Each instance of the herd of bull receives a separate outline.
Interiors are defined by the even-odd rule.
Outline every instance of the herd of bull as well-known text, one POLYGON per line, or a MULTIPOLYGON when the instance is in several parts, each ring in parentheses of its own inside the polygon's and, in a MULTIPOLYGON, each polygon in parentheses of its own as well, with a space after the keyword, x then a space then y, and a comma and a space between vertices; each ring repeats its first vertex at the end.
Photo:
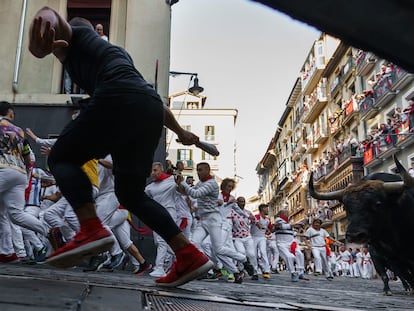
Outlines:
POLYGON ((345 189, 324 193, 315 191, 312 173, 309 182, 309 191, 311 196, 320 200, 338 200, 343 203, 349 222, 346 234, 346 240, 350 242, 368 245, 375 268, 382 279, 384 284, 384 294, 392 295, 389 285, 389 279, 386 272, 387 269, 392 270, 401 280, 406 291, 410 293, 414 285, 414 247, 412 240, 414 226, 414 180, 394 155, 394 159, 399 174, 381 173, 373 173, 366 176, 359 182, 355 184, 349 184, 345 189))

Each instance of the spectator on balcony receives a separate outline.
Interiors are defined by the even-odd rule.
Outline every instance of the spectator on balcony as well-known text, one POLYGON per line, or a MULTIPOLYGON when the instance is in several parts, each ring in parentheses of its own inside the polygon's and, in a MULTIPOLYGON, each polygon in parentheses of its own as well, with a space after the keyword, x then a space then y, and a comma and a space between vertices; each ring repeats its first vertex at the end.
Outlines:
POLYGON ((343 141, 343 148, 345 151, 348 147, 351 139, 351 135, 349 134, 347 135, 346 135, 343 141))
POLYGON ((390 139, 388 133, 389 135, 389 130, 386 124, 382 123, 378 131, 379 134, 380 148, 387 146, 389 144, 387 140, 389 140, 390 139))
POLYGON ((357 151, 359 144, 356 138, 351 136, 350 142, 349 142, 351 149, 351 156, 356 156, 357 152, 357 151))
POLYGON ((408 115, 407 113, 403 111, 401 107, 396 107, 395 110, 395 114, 403 124, 405 122, 408 120, 408 115))
POLYGON ((95 26, 95 30, 103 40, 108 41, 108 35, 107 37, 104 33, 103 26, 102 24, 98 24, 95 26))
POLYGON ((343 145, 344 140, 342 139, 340 139, 337 144, 336 147, 337 153, 338 155, 342 153, 344 148, 343 145))
POLYGON ((413 97, 408 100, 408 107, 407 107, 403 110, 408 116, 409 121, 409 125, 410 131, 413 131, 414 127, 414 97, 413 97))

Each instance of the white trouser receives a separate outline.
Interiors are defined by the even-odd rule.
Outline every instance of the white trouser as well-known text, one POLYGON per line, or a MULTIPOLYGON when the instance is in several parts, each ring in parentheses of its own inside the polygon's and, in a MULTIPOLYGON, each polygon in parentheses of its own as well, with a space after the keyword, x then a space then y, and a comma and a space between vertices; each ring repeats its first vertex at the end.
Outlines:
POLYGON ((322 246, 318 247, 312 247, 312 253, 314 258, 315 272, 323 273, 321 272, 324 271, 327 277, 332 276, 332 272, 330 266, 326 252, 326 248, 325 246, 322 246))
POLYGON ((0 168, 0 208, 6 209, 10 220, 14 223, 22 227, 30 229, 44 236, 47 236, 47 227, 35 217, 24 212, 25 200, 24 196, 27 183, 27 175, 14 169, 4 168, 0 168))
POLYGON ((296 258, 294 254, 290 252, 291 244, 293 243, 279 242, 277 244, 279 251, 280 255, 285 262, 287 269, 290 273, 294 273, 295 271, 295 260, 296 258))
MULTIPOLYGON (((32 249, 39 251, 44 247, 44 244, 38 236, 34 231, 23 228, 22 227, 22 232, 27 251, 29 256, 32 257, 33 253, 32 249)), ((32 215, 38 219, 39 219, 40 209, 40 207, 36 206, 26 206, 24 210, 25 210, 25 212, 32 215)))
POLYGON ((275 240, 267 240, 266 243, 267 247, 267 251, 268 259, 269 264, 273 270, 276 270, 279 262, 279 250, 278 248, 275 240))
MULTIPOLYGON (((126 221, 128 213, 126 210, 122 213, 122 220, 117 217, 119 224, 116 220, 112 221, 113 216, 117 213, 120 204, 114 192, 106 192, 108 193, 99 194, 96 199, 96 207, 97 215, 101 221, 103 225, 109 229, 114 238, 114 243, 110 250, 110 255, 116 255, 122 252, 121 246, 120 244, 121 242, 117 236, 114 231, 115 224, 120 225, 124 221, 126 221)), ((122 243, 127 244, 129 241, 122 241, 122 243)), ((124 234, 120 237, 123 238, 124 234)))
MULTIPOLYGON (((10 255, 14 253, 15 253, 15 251, 13 246, 12 239, 11 222, 10 222, 6 212, 6 209, 1 206, 0 207, 0 254, 3 255, 10 255)), ((23 258, 26 254, 24 252, 24 254, 23 258)), ((24 249, 24 244, 23 246, 23 251, 24 249)))
POLYGON ((346 276, 350 275, 350 263, 347 261, 341 261, 341 268, 344 276, 346 276))
POLYGON ((65 241, 69 241, 74 237, 75 233, 79 231, 80 227, 78 219, 73 209, 65 197, 61 197, 58 201, 49 207, 44 213, 44 219, 47 224, 52 228, 59 228, 62 234, 65 241))
MULTIPOLYGON (((154 239, 154 243, 155 243, 157 247, 157 251, 154 270, 160 270, 165 271, 164 267, 164 263, 167 262, 172 262, 172 258, 175 256, 173 251, 166 241, 159 235, 154 231, 153 233, 154 239)), ((166 208, 166 209, 177 224, 177 218, 176 209, 171 207, 170 208, 166 208)))
POLYGON ((242 262, 246 261, 245 255, 239 253, 233 248, 225 246, 225 239, 226 237, 222 234, 230 234, 229 229, 223 228, 222 215, 218 212, 214 212, 208 213, 202 215, 200 220, 198 224, 193 233, 192 240, 195 245, 200 249, 202 249, 201 245, 204 239, 209 235, 211 242, 212 250, 227 269, 229 273, 233 273, 238 272, 238 269, 231 259, 233 259, 242 262))
POLYGON ((11 237, 14 250, 17 256, 21 257, 31 256, 34 255, 27 251, 23 234, 23 228, 15 224, 9 220, 9 224, 12 236, 11 237))
MULTIPOLYGON (((187 226, 183 228, 180 228, 184 235, 189 239, 191 239, 193 220, 193 218, 188 216, 186 217, 182 217, 187 219, 187 226)), ((178 225, 179 227, 182 221, 182 218, 179 218, 178 221, 178 225)))
POLYGON ((371 263, 369 262, 364 262, 362 265, 361 277, 365 279, 371 279, 373 276, 373 267, 371 263))
POLYGON ((357 262, 353 262, 352 265, 352 276, 355 277, 359 277, 361 276, 359 266, 357 262))
POLYGON ((234 244, 236 251, 244 255, 248 258, 250 263, 253 267, 254 270, 253 273, 256 274, 258 273, 257 268, 258 264, 257 263, 257 255, 255 251, 254 250, 254 245, 253 240, 251 236, 243 238, 235 238, 234 240, 234 244))
MULTIPOLYGON (((260 253, 262 265, 262 272, 265 273, 269 273, 270 271, 270 267, 267 254, 266 245, 266 238, 263 236, 252 236, 253 242, 253 248, 257 253, 258 254, 260 253)), ((256 266, 255 269, 258 269, 258 266, 256 266)), ((259 254, 258 257, 259 259, 259 254)))
POLYGON ((304 271, 304 263, 305 257, 303 253, 299 247, 297 245, 296 249, 295 254, 296 259, 295 259, 297 267, 297 268, 299 271, 299 273, 303 273, 304 271))

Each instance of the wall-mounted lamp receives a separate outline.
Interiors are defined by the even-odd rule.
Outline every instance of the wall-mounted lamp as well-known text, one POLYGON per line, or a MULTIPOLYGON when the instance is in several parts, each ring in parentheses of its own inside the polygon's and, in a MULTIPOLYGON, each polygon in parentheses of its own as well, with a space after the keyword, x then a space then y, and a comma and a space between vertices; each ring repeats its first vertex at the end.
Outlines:
POLYGON ((194 95, 197 95, 204 91, 204 88, 199 85, 198 75, 197 73, 181 72, 174 71, 170 71, 169 74, 173 77, 180 75, 189 75, 191 76, 190 81, 194 78, 194 85, 187 90, 194 95))

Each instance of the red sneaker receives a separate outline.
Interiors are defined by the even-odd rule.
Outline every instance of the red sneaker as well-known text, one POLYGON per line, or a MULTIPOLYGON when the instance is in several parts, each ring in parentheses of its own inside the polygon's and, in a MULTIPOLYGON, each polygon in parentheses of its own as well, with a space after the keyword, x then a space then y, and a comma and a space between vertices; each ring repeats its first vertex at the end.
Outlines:
POLYGON ((49 255, 46 262, 53 266, 63 268, 71 267, 82 261, 82 259, 93 256, 110 249, 114 243, 113 237, 109 231, 104 228, 101 228, 94 232, 78 232, 73 239, 63 246, 57 249, 56 251, 49 255))
POLYGON ((186 247, 176 252, 176 259, 173 264, 169 273, 165 276, 157 279, 156 282, 158 285, 166 287, 174 287, 182 285, 197 278, 202 275, 208 272, 214 265, 209 259, 206 255, 196 248, 193 244, 190 244, 186 247))
POLYGON ((7 263, 18 262, 19 260, 18 255, 17 257, 16 253, 13 253, 9 255, 1 254, 0 255, 0 263, 7 263))

